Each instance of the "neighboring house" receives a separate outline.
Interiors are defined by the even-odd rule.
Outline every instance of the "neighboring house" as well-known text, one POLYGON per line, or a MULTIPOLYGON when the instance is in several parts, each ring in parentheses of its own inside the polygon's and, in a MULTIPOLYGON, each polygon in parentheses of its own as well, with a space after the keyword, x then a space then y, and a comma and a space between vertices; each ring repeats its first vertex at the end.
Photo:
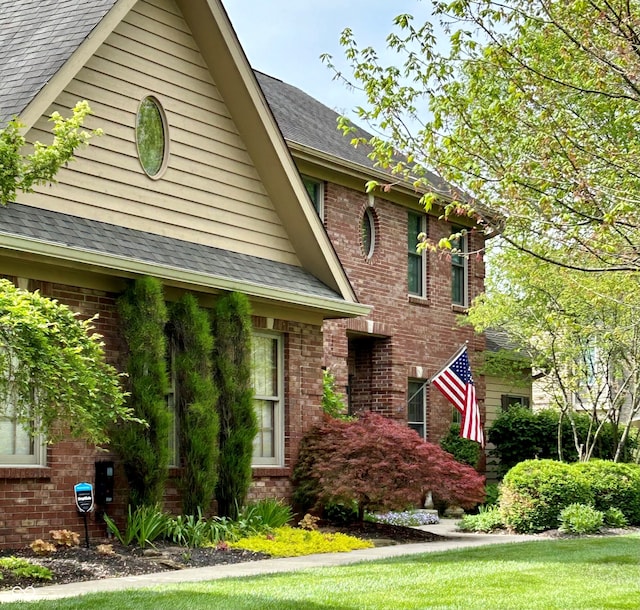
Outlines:
MULTIPOLYGON (((291 473, 301 435, 321 418, 323 349, 322 326, 325 319, 365 315, 369 308, 360 304, 306 192, 305 187, 219 0, 46 0, 3 0, 0 12, 0 125, 17 115, 26 126, 28 142, 50 138, 47 118, 54 109, 66 114, 79 99, 87 99, 93 111, 86 127, 103 129, 105 134, 77 153, 77 160, 61 171, 56 184, 40 187, 0 210, 0 274, 24 288, 37 289, 86 316, 98 314, 97 329, 104 337, 109 361, 121 367, 124 353, 115 301, 130 279, 152 274, 164 283, 169 301, 188 291, 196 294, 203 306, 211 306, 218 295, 234 290, 247 294, 252 304, 255 334, 271 347, 259 352, 275 372, 269 395, 258 397, 271 406, 270 421, 261 421, 262 451, 255 455, 252 497, 289 496, 291 473), (152 146, 144 139, 149 114, 160 136, 152 146)), ((27 441, 0 446, 0 546, 17 546, 48 535, 49 530, 82 527, 74 503, 73 484, 94 479, 98 462, 116 459, 115 496, 108 512, 122 516, 126 499, 125 478, 115 456, 71 440, 49 446, 44 438, 30 441, 9 414, 0 418, 0 438, 19 437, 27 441)), ((431 338, 443 357, 449 349, 447 331, 453 320, 451 313, 431 338)), ((168 510, 179 509, 180 499, 174 482, 178 469, 172 469, 166 500, 168 510)), ((400 406, 407 382, 394 374, 394 405, 400 406)), ((374 210, 380 217, 380 239, 386 240, 381 201, 374 210)), ((374 320, 374 337, 385 336, 387 326, 374 320)), ((97 514, 91 520, 92 531, 105 532, 97 514)), ((421 344, 431 331, 414 328, 421 344)), ((331 185, 326 191, 327 201, 340 196, 331 185)), ((418 308, 429 305, 427 293, 419 298, 418 308)), ((398 234, 406 232, 406 210, 398 234)), ((423 362, 434 370, 436 358, 423 362)), ((381 260, 382 248, 371 259, 381 260)))
MULTIPOLYGON (((407 423, 429 441, 436 442, 448 431, 452 422, 452 407, 440 393, 430 388, 425 382, 442 368, 463 344, 468 341, 472 366, 479 363, 478 352, 484 351, 484 338, 474 334, 471 328, 458 326, 457 318, 484 289, 483 233, 470 230, 459 243, 459 251, 478 254, 466 256, 430 252, 416 253, 418 234, 425 233, 434 244, 468 222, 452 223, 439 219, 439 210, 427 215, 419 202, 420 195, 408 184, 397 185, 387 191, 365 192, 365 182, 374 178, 384 185, 391 177, 374 166, 363 146, 356 148, 336 128, 339 115, 302 91, 277 79, 258 73, 257 77, 326 230, 359 300, 372 306, 371 313, 356 318, 325 321, 324 327, 325 364, 335 375, 339 388, 347 396, 350 412, 371 409, 407 423)), ((484 379, 478 374, 475 379, 482 412, 485 395, 484 379)), ((434 189, 445 199, 448 188, 435 176, 430 176, 434 189)))
MULTIPOLYGON (((489 429, 500 413, 515 405, 527 407, 532 407, 532 376, 530 359, 526 357, 510 339, 505 331, 488 328, 485 332, 486 342, 485 364, 484 368, 486 389, 485 406, 485 429, 489 429), (499 364, 492 366, 492 358, 499 357, 499 364)), ((486 450, 487 455, 486 472, 488 480, 497 480, 497 459, 491 455, 491 450, 496 447, 491 443, 487 443, 486 450)))

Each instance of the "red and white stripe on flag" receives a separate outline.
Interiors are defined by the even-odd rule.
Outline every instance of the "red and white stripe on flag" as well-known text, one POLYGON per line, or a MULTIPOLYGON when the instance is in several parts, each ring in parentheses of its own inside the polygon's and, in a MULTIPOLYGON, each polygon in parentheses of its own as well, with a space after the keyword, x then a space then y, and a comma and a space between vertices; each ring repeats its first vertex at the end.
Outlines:
POLYGON ((476 441, 484 447, 484 437, 477 400, 466 347, 464 347, 457 356, 433 378, 432 382, 454 407, 462 414, 461 437, 476 441))

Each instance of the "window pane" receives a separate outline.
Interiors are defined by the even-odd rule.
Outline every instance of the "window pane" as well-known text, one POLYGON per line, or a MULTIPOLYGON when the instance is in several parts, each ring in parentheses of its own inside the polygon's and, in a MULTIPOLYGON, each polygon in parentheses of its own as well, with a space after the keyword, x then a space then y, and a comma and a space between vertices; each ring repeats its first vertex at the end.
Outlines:
POLYGON ((140 162, 145 172, 150 176, 155 176, 161 170, 165 157, 166 138, 164 122, 158 102, 148 97, 141 102, 136 121, 136 138, 140 162))
POLYGON ((426 388, 423 381, 408 381, 408 388, 407 413, 407 424, 418 433, 422 438, 426 438, 426 388))
POLYGON ((275 457, 275 411, 276 403, 272 401, 260 400, 254 401, 258 423, 259 431, 254 439, 253 446, 254 447, 253 456, 262 458, 269 457, 275 457))
POLYGON ((417 254, 409 254, 408 261, 408 291, 410 294, 419 295, 423 295, 423 289, 422 256, 417 254))
POLYGON ((373 255, 375 244, 375 228, 373 214, 370 209, 366 209, 363 215, 361 225, 361 236, 363 251, 366 257, 369 258, 373 255))
POLYGON ((320 214, 322 207, 322 192, 321 183, 306 177, 303 177, 303 182, 318 214, 320 214))
POLYGON ((465 287, 464 282, 465 274, 464 267, 452 266, 452 302, 456 304, 465 304, 465 287))
POLYGON ((271 397, 278 395, 277 378, 277 339, 264 336, 254 336, 253 341, 253 386, 256 397, 271 397))

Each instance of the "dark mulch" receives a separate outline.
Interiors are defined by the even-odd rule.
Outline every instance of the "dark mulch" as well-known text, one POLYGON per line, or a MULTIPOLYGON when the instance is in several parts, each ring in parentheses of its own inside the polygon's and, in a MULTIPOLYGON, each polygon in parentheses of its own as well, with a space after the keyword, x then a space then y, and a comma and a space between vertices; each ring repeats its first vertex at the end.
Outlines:
MULTIPOLYGON (((5 570, 1 570, 0 591, 31 586, 36 587, 58 584, 146 574, 180 569, 230 564, 267 559, 268 555, 238 549, 206 548, 189 549, 182 547, 163 545, 143 551, 137 548, 125 547, 110 540, 115 554, 107 555, 97 552, 97 544, 92 544, 88 549, 83 546, 73 547, 59 547, 56 552, 48 556, 38 556, 29 547, 8 551, 0 551, 0 557, 14 556, 21 557, 48 568, 53 572, 53 580, 47 581, 16 577, 5 570)), ((325 528, 372 540, 378 545, 399 544, 442 540, 441 536, 412 528, 365 522, 366 523, 332 528, 325 528)))

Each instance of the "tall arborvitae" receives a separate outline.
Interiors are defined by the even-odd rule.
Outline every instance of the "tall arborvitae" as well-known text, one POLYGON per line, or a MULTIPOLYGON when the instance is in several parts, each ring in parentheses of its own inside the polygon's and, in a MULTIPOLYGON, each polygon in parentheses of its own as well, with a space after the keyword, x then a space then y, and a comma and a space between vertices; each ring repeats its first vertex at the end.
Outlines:
POLYGON ((124 424, 114 432, 114 446, 122 458, 130 492, 130 503, 134 508, 161 503, 168 471, 169 451, 169 435, 171 416, 167 408, 168 377, 166 367, 166 350, 165 329, 167 314, 161 283, 156 278, 144 277, 135 281, 118 300, 118 309, 122 322, 123 334, 128 346, 127 373, 128 404, 137 417, 147 422, 148 427, 132 424, 124 424))
POLYGON ((239 293, 231 293, 217 302, 214 318, 213 333, 215 338, 214 359, 214 378, 219 391, 218 410, 220 417, 220 469, 216 492, 219 515, 235 518, 245 500, 252 476, 251 465, 254 439, 258 431, 257 420, 254 409, 251 373, 251 342, 252 330, 250 308, 247 297, 239 293))
POLYGON ((186 293, 181 300, 170 308, 169 338, 174 365, 176 414, 179 422, 179 450, 182 468, 181 487, 184 515, 197 515, 199 510, 206 513, 213 500, 218 474, 219 436, 219 417, 216 409, 217 391, 212 378, 212 359, 213 339, 208 314, 198 306, 197 299, 192 295, 186 293))

